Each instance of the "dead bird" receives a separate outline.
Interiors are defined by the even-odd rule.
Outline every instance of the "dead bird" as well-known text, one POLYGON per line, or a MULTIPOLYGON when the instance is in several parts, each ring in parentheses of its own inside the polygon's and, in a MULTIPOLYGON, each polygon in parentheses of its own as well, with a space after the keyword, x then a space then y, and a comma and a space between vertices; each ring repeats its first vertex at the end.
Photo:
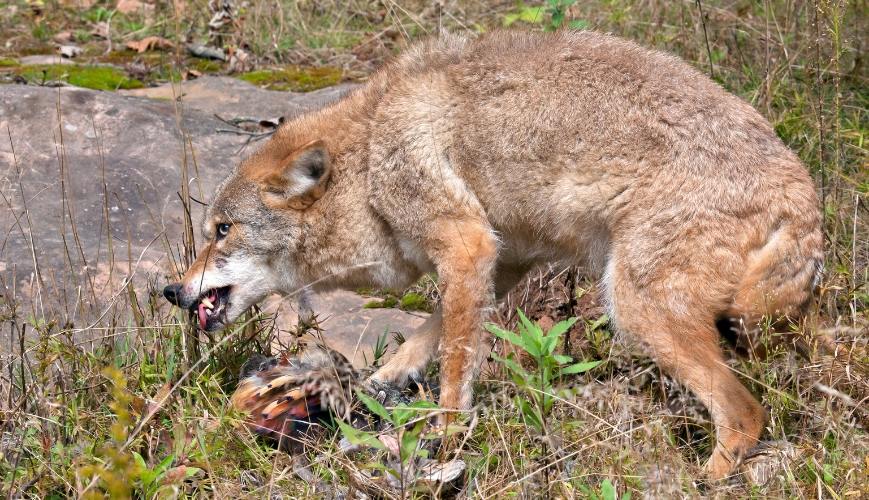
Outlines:
MULTIPOLYGON (((305 444, 319 440, 338 418, 357 429, 374 432, 389 452, 378 459, 393 470, 401 470, 406 480, 422 487, 438 488, 458 482, 465 469, 465 462, 459 459, 442 462, 426 457, 436 455, 442 439, 428 439, 419 443, 428 453, 421 453, 402 469, 396 462, 400 457, 398 436, 402 435, 387 421, 379 417, 353 396, 360 390, 373 398, 388 409, 411 405, 414 399, 410 392, 392 384, 366 380, 369 370, 357 370, 342 354, 321 346, 304 349, 301 353, 269 357, 257 354, 248 359, 241 368, 239 385, 231 399, 233 407, 248 414, 246 424, 253 432, 274 442, 279 449, 294 455, 300 460, 294 470, 301 478, 313 477, 304 450, 305 444)), ((373 491, 398 487, 399 480, 390 474, 360 472, 356 480, 367 486, 376 485, 373 491)), ((338 447, 346 454, 366 448, 354 445, 344 437, 338 447)), ((436 397, 437 387, 430 387, 420 382, 420 392, 436 397)))
POLYGON ((384 405, 390 407, 411 403, 412 399, 406 392, 390 384, 362 382, 367 374, 364 370, 357 370, 342 354, 322 346, 304 348, 300 353, 271 357, 255 354, 245 362, 240 371, 239 384, 231 399, 232 406, 248 415, 247 426, 257 434, 277 441, 282 449, 293 451, 295 444, 315 426, 330 423, 336 418, 349 422, 356 427, 381 429, 382 423, 363 406, 355 403, 354 392, 361 389, 384 405))
POLYGON ((242 367, 238 386, 231 399, 232 406, 248 414, 247 424, 255 433, 272 439, 280 443, 280 447, 288 450, 315 425, 330 422, 334 417, 350 420, 353 391, 359 387, 360 374, 343 355, 335 351, 321 348, 309 348, 296 355, 285 354, 278 357, 268 357, 258 354, 251 357, 242 367))

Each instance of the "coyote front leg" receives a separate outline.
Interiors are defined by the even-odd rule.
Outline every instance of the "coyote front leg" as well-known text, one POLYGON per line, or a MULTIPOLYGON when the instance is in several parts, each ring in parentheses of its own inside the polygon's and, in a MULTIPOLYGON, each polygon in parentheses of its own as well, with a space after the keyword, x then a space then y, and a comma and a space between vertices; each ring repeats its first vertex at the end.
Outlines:
MULTIPOLYGON (((435 356, 440 348, 443 328, 442 311, 439 304, 432 314, 399 348, 395 355, 373 374, 371 378, 381 383, 388 382, 402 387, 407 384, 408 380, 422 377, 428 364, 435 356)), ((525 264, 505 264, 499 261, 496 267, 494 279, 495 300, 500 301, 512 290, 527 273, 530 266, 525 264)), ((482 346, 487 351, 488 347, 482 346)))
POLYGON ((437 352, 442 337, 442 314, 439 307, 399 348, 394 356, 373 374, 371 378, 382 383, 386 382, 402 387, 406 385, 409 379, 418 379, 423 377, 426 367, 437 352))
POLYGON ((492 299, 492 275, 497 255, 497 242, 487 221, 476 218, 441 218, 433 226, 428 240, 439 276, 442 297, 443 335, 441 346, 441 382, 440 405, 444 409, 459 410, 469 409, 472 401, 472 382, 482 359, 481 353, 482 325, 492 299))

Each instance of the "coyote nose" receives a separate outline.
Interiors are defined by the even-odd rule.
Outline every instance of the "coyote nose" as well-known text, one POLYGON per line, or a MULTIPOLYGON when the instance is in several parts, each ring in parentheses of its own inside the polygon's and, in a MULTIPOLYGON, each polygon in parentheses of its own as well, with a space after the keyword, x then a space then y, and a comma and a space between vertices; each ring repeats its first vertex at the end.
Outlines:
POLYGON ((163 289, 163 294, 166 299, 171 303, 175 305, 179 305, 179 296, 181 292, 182 285, 179 283, 174 283, 167 286, 163 289))

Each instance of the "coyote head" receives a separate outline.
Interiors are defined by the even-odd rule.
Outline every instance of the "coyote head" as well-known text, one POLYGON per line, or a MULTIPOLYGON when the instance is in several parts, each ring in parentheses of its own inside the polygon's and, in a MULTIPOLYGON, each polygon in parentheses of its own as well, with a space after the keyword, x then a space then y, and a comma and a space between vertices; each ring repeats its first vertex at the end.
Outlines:
POLYGON ((218 330, 229 324, 251 306, 273 292, 290 293, 302 285, 294 262, 304 238, 305 214, 310 206, 323 196, 330 176, 329 155, 323 141, 314 141, 297 148, 275 147, 266 147, 242 163, 218 189, 206 213, 203 230, 206 243, 180 282, 167 285, 162 293, 171 303, 195 313, 200 328, 209 331, 218 330))

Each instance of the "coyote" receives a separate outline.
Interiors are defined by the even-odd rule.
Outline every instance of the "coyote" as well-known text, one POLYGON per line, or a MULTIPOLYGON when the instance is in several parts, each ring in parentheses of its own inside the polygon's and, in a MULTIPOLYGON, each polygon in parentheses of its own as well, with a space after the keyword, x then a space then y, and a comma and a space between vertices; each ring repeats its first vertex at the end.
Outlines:
POLYGON ((202 228, 207 242, 181 281, 163 290, 168 301, 195 312, 202 330, 220 330, 268 294, 367 286, 404 289, 426 272, 436 272, 442 298, 440 307, 373 377, 400 385, 421 372, 437 353, 441 358, 441 407, 466 410, 472 404, 472 380, 484 354, 482 325, 494 301, 510 290, 532 267, 547 262, 579 266, 599 279, 613 326, 643 344, 659 365, 703 401, 715 423, 717 443, 706 467, 710 477, 724 478, 758 441, 766 412, 725 363, 718 337, 723 330, 751 333, 762 320, 797 318, 810 300, 823 260, 820 214, 813 182, 804 166, 753 108, 677 58, 613 36, 586 31, 543 34, 500 32, 472 38, 448 34, 417 44, 371 76, 368 82, 332 105, 289 121, 258 151, 242 162, 216 190, 202 228))

